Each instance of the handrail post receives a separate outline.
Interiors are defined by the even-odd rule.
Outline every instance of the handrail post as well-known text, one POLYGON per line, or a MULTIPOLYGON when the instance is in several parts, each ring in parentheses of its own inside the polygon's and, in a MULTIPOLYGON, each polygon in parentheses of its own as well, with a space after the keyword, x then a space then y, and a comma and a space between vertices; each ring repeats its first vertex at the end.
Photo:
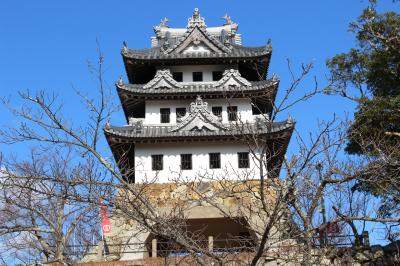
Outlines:
POLYGON ((102 261, 103 259, 104 242, 103 240, 102 240, 101 240, 98 245, 97 255, 97 259, 98 261, 102 261))
POLYGON ((153 239, 152 242, 152 258, 156 258, 157 256, 157 239, 153 239))
POLYGON ((370 246, 369 236, 368 231, 363 231, 362 234, 363 241, 363 245, 368 247, 369 246, 370 246))
POLYGON ((213 236, 209 236, 208 239, 208 248, 209 252, 213 252, 213 236))

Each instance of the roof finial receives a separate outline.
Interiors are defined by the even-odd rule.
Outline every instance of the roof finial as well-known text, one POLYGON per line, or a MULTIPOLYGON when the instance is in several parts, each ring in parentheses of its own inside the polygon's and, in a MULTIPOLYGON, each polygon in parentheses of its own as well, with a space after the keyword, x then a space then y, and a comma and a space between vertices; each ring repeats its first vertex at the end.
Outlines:
POLYGON ((231 17, 226 13, 224 17, 222 17, 225 21, 224 26, 227 25, 232 25, 233 23, 231 17))
POLYGON ((123 41, 123 45, 124 47, 128 47, 127 43, 125 42, 127 41, 123 41))
POLYGON ((127 54, 128 53, 128 49, 127 46, 124 45, 122 48, 122 52, 123 54, 127 54))
POLYGON ((121 87, 123 84, 122 76, 120 76, 118 81, 117 84, 117 85, 121 87))
POLYGON ((198 8, 195 8, 193 12, 192 17, 188 19, 188 28, 192 28, 196 26, 201 27, 206 27, 204 20, 204 18, 200 16, 200 13, 198 8))
POLYGON ((192 18, 195 19, 199 19, 200 17, 199 9, 197 8, 195 8, 193 14, 192 18))
POLYGON ((265 50, 267 51, 271 51, 272 49, 272 42, 270 38, 269 38, 266 45, 265 46, 265 50))
POLYGON ((292 124, 294 124, 294 120, 292 116, 289 114, 287 121, 287 123, 292 124))

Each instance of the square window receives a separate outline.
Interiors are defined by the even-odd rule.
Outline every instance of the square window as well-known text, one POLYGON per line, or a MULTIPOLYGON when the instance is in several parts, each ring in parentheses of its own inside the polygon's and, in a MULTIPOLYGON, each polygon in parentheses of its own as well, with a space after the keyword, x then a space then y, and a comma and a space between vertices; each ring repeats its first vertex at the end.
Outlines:
POLYGON ((158 171, 163 170, 163 155, 151 155, 152 159, 152 170, 154 171, 158 171))
POLYGON ((212 72, 213 80, 214 81, 219 81, 222 77, 222 71, 214 71, 212 72))
POLYGON ((231 121, 236 121, 237 119, 237 106, 228 106, 227 108, 228 116, 228 120, 231 121))
POLYGON ((176 108, 176 118, 177 120, 180 119, 186 115, 186 108, 176 108))
POLYGON ((203 81, 203 73, 201 72, 193 72, 193 82, 199 82, 203 81))
POLYGON ((209 165, 210 169, 216 169, 221 168, 221 166, 220 153, 209 153, 209 165))
POLYGON ((184 170, 191 170, 192 168, 192 154, 181 154, 181 169, 184 170))
POLYGON ((161 108, 160 111, 161 119, 161 123, 170 123, 170 108, 161 108))
POLYGON ((238 167, 241 168, 249 168, 249 153, 247 152, 238 152, 238 167))
POLYGON ((222 107, 218 106, 219 107, 212 107, 212 113, 216 116, 218 117, 222 117, 222 107))
POLYGON ((183 72, 173 72, 173 79, 178 82, 182 82, 183 80, 183 72))

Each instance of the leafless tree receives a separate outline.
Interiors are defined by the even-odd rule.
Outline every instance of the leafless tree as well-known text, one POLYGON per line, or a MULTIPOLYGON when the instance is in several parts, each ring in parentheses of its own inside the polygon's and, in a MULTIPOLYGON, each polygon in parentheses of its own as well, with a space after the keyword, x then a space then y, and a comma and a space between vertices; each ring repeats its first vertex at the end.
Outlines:
POLYGON ((30 152, 29 159, 21 161, 14 158, 8 158, 2 161, 1 175, 0 214, 1 219, 0 236, 2 243, 1 255, 24 263, 41 262, 70 264, 82 254, 87 252, 93 239, 98 239, 98 216, 97 205, 91 204, 99 194, 97 190, 99 186, 81 186, 83 180, 94 179, 99 180, 99 173, 90 161, 73 166, 73 154, 56 151, 35 149, 30 152))
MULTIPOLYGON (((273 172, 269 168, 276 153, 285 151, 272 150, 266 141, 239 119, 236 125, 238 131, 242 131, 240 142, 247 145, 260 171, 259 176, 239 176, 235 182, 224 178, 216 179, 210 174, 198 175, 194 180, 177 179, 172 186, 183 188, 181 198, 170 201, 171 207, 168 212, 159 212, 159 199, 152 197, 150 192, 156 187, 152 180, 137 185, 126 181, 124 174, 132 169, 119 170, 108 152, 104 152, 100 144, 102 128, 116 110, 108 87, 103 84, 104 60, 100 52, 98 68, 90 67, 98 79, 99 99, 93 99, 78 92, 88 115, 88 120, 81 125, 68 120, 56 96, 43 93, 20 92, 20 96, 24 102, 22 108, 16 108, 7 101, 3 101, 21 122, 18 127, 12 127, 0 131, 1 141, 7 145, 29 141, 37 144, 38 150, 32 151, 30 158, 23 160, 5 156, 2 162, 2 198, 5 204, 2 210, 7 221, 0 229, 9 248, 16 248, 12 244, 19 244, 10 238, 17 234, 23 237, 27 249, 35 247, 35 256, 68 264, 74 259, 71 255, 71 239, 76 235, 83 244, 90 242, 88 235, 96 234, 99 199, 103 197, 104 203, 112 207, 114 218, 127 223, 131 221, 142 230, 167 241, 169 246, 188 253, 191 260, 201 265, 206 265, 211 261, 220 265, 235 259, 245 260, 252 265, 257 265, 267 260, 279 260, 285 262, 302 261, 306 265, 311 265, 318 243, 315 239, 316 232, 328 224, 321 222, 319 209, 323 199, 332 199, 328 206, 332 207, 331 221, 343 221, 351 227, 351 221, 374 219, 361 216, 361 211, 351 211, 340 189, 354 181, 367 171, 378 171, 379 165, 373 166, 345 158, 341 154, 345 139, 346 126, 336 119, 321 125, 320 131, 306 140, 297 133, 298 153, 283 160, 282 176, 271 176, 273 172), (187 226, 187 212, 196 204, 206 204, 215 208, 223 215, 251 231, 250 235, 242 239, 236 239, 240 251, 249 251, 246 258, 231 253, 215 252, 205 245, 202 230, 190 231, 187 226), (234 197, 237 203, 235 210, 224 208, 220 201, 234 197), (332 201, 336 197, 342 197, 342 201, 332 201)), ((304 65, 296 76, 291 69, 292 81, 285 91, 281 101, 274 105, 273 115, 265 118, 266 123, 272 123, 281 113, 321 92, 316 82, 311 90, 300 97, 294 98, 301 82, 310 72, 312 65, 304 65)), ((122 154, 119 164, 123 166, 126 155, 122 154)), ((87 244, 79 255, 89 250, 87 244)))

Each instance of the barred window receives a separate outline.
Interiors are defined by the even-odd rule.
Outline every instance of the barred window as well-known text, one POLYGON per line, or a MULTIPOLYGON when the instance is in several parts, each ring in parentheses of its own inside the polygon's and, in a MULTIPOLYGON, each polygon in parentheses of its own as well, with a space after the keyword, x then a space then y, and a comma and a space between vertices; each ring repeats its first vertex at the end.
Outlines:
POLYGON ((163 170, 163 155, 153 155, 151 156, 152 158, 152 170, 154 171, 158 171, 163 170))
POLYGON ((218 106, 219 107, 212 107, 212 113, 216 116, 218 117, 222 117, 222 107, 218 106))
POLYGON ((186 108, 176 108, 176 118, 177 120, 185 116, 186 114, 186 108))
POLYGON ((231 121, 236 121, 237 119, 237 106, 228 106, 227 108, 228 116, 228 120, 231 121))
POLYGON ((184 170, 191 170, 192 168, 192 154, 181 154, 181 169, 184 170))
POLYGON ((170 123, 170 108, 162 108, 160 109, 161 119, 161 123, 170 123))
POLYGON ((173 79, 178 82, 182 82, 183 80, 183 72, 173 72, 173 79))
POLYGON ((203 81, 203 73, 201 72, 193 72, 193 82, 199 82, 203 81))
POLYGON ((221 167, 220 153, 209 153, 209 165, 210 169, 217 169, 221 167))
POLYGON ((212 73, 213 81, 219 81, 222 77, 222 71, 213 71, 212 73))
POLYGON ((249 168, 249 153, 247 152, 238 152, 238 167, 241 168, 249 168))

